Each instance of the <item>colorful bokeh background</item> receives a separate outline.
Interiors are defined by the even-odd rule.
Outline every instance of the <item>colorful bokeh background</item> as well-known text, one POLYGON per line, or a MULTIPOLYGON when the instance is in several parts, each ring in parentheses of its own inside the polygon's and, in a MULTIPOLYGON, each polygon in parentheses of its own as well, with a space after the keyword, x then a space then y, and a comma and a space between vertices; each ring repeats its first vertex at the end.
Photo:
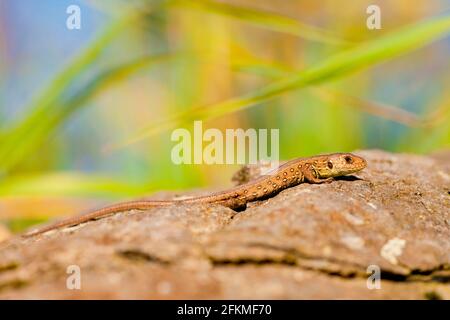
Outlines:
POLYGON ((237 165, 176 165, 171 162, 170 152, 175 143, 170 140, 171 130, 182 127, 191 129, 193 120, 204 120, 204 128, 263 128, 280 130, 280 152, 283 159, 321 153, 376 148, 397 152, 432 153, 450 147, 450 11, 450 0, 397 0, 315 1, 225 0, 170 1, 80 0, 0 0, 0 218, 8 229, 19 231, 29 225, 57 216, 76 214, 93 206, 125 199, 147 196, 158 190, 179 190, 197 188, 226 188, 237 165), (366 27, 367 7, 374 4, 381 8, 382 29, 370 30, 366 27), (75 4, 81 8, 81 30, 70 30, 66 27, 67 7, 75 4))

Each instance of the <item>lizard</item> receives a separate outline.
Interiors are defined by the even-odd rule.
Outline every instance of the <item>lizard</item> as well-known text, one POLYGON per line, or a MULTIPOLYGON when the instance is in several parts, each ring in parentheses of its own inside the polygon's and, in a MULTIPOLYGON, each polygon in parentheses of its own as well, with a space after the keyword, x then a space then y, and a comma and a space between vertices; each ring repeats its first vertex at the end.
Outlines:
POLYGON ((333 153, 291 160, 253 180, 226 190, 192 198, 169 200, 138 200, 120 203, 89 212, 83 215, 70 218, 36 229, 24 234, 25 238, 45 233, 56 229, 75 226, 92 220, 96 220, 116 213, 134 210, 145 210, 150 208, 182 204, 219 204, 235 210, 245 208, 247 203, 265 199, 274 196, 282 190, 306 182, 316 184, 326 182, 331 182, 333 178, 357 172, 365 168, 368 164, 364 158, 350 153, 333 153))

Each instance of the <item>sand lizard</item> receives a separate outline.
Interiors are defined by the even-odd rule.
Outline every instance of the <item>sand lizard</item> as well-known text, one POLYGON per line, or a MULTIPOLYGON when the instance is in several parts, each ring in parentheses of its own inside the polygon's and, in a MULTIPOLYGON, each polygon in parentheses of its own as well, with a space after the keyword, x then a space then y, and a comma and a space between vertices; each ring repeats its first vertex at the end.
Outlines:
POLYGON ((247 203, 271 197, 278 193, 282 190, 299 184, 303 182, 316 183, 330 182, 335 177, 346 175, 359 171, 365 168, 367 164, 363 158, 350 153, 334 153, 332 154, 322 155, 305 158, 300 158, 289 161, 264 175, 254 180, 227 190, 208 195, 179 200, 146 200, 125 202, 102 208, 77 217, 70 218, 26 233, 23 237, 29 237, 47 232, 59 228, 73 226, 120 212, 132 210, 143 210, 155 207, 167 206, 177 204, 219 204, 233 209, 237 209, 245 207, 247 203))

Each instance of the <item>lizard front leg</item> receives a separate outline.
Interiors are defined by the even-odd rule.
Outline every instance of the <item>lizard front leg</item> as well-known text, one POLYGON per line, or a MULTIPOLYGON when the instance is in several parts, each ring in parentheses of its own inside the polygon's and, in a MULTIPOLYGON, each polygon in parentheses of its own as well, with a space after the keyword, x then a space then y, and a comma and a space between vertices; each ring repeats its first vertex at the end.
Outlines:
POLYGON ((305 178, 308 182, 316 184, 325 183, 329 183, 334 180, 333 179, 333 178, 320 179, 317 172, 314 168, 313 166, 307 166, 306 168, 305 166, 303 173, 305 178))

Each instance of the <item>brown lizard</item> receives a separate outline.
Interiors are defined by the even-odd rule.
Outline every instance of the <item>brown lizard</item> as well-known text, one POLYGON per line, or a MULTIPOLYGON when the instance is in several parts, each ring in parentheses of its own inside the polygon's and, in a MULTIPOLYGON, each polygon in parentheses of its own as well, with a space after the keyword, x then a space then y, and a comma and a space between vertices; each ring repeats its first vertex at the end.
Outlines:
POLYGON ((111 215, 120 212, 132 210, 143 210, 155 207, 166 206, 177 204, 219 204, 234 209, 239 209, 245 207, 247 203, 254 201, 264 199, 273 196, 282 190, 299 184, 303 182, 316 183, 330 182, 335 177, 346 175, 359 171, 365 168, 367 164, 363 158, 350 153, 335 153, 331 154, 295 159, 287 162, 277 168, 254 180, 227 190, 208 195, 179 200, 146 200, 125 202, 102 208, 77 217, 69 218, 60 222, 34 230, 24 235, 24 237, 29 237, 40 234, 59 228, 78 225, 82 223, 111 215))

